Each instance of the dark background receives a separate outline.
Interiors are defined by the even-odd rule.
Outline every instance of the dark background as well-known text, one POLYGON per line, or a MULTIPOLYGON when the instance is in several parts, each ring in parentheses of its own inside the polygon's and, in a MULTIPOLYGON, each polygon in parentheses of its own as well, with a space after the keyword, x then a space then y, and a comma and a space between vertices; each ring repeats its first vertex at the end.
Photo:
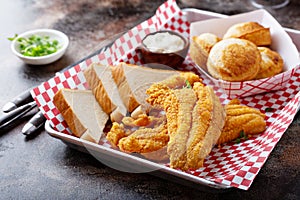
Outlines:
MULTIPOLYGON (((0 199, 242 199, 300 199, 300 174, 300 146, 300 119, 298 115, 273 151, 248 191, 235 189, 221 193, 204 192, 192 187, 176 183, 146 174, 131 174, 117 171, 102 164, 93 157, 70 148, 60 141, 51 137, 43 129, 37 137, 27 141, 20 131, 28 118, 24 119, 15 127, 0 133, 0 199)), ((56 72, 88 55, 96 50, 101 46, 101 42, 117 33, 128 30, 153 15, 157 7, 165 1, 148 1, 136 0, 122 1, 114 0, 110 1, 100 0, 15 0, 13 1, 0 1, 0 86, 1 90, 0 103, 0 108, 9 100, 21 92, 53 77, 56 72), (71 43, 64 57, 51 65, 39 66, 28 66, 14 56, 10 50, 10 42, 6 38, 35 28, 52 28, 64 31, 69 37, 71 43)), ((192 7, 231 15, 256 9, 248 1, 218 0, 178 1, 180 8, 192 7)), ((292 0, 288 6, 282 9, 269 11, 283 26, 300 30, 300 3, 296 0, 292 0)))

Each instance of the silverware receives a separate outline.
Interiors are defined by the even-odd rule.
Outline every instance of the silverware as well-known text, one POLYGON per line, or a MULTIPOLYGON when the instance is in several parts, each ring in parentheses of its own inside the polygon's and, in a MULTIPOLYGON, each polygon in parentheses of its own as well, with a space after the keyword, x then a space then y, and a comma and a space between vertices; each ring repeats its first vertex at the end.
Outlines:
POLYGON ((29 90, 27 90, 23 92, 19 95, 10 101, 5 104, 2 109, 3 111, 3 112, 7 113, 17 108, 22 105, 26 104, 33 101, 33 99, 30 93, 31 88, 30 90, 29 88, 29 90))
POLYGON ((24 126, 22 130, 22 133, 27 136, 29 136, 33 134, 43 125, 46 120, 46 119, 42 113, 41 111, 40 111, 36 113, 24 126))
POLYGON ((0 116, 0 129, 2 129, 4 128, 13 122, 17 119, 20 118, 30 111, 35 107, 37 106, 35 101, 31 101, 33 102, 28 103, 13 110, 8 113, 3 114, 5 115, 0 116))

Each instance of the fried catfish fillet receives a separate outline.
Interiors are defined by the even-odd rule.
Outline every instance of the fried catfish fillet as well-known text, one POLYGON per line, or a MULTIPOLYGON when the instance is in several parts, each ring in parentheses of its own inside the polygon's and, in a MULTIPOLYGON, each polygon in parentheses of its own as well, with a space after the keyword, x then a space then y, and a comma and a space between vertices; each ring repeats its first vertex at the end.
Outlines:
POLYGON ((263 132, 266 128, 266 126, 265 115, 258 110, 244 105, 240 105, 240 102, 236 99, 235 99, 231 101, 225 106, 226 115, 225 124, 220 137, 219 138, 217 142, 218 145, 231 141, 238 138, 240 134, 243 130, 245 135, 250 135, 259 133, 263 132))
POLYGON ((139 118, 134 119, 130 117, 124 117, 121 124, 114 122, 109 132, 107 133, 106 138, 113 146, 118 147, 121 151, 131 153, 147 153, 156 151, 166 146, 169 140, 169 136, 167 130, 166 123, 166 119, 164 115, 158 114, 155 116, 147 116, 146 114, 142 114, 137 117, 139 118))
POLYGON ((122 138, 126 137, 127 135, 125 130, 123 124, 120 124, 116 122, 113 122, 112 126, 109 132, 107 133, 106 138, 110 143, 112 146, 117 147, 118 147, 119 140, 122 138))
POLYGON ((120 139, 118 145, 121 151, 132 153, 147 153, 159 150, 160 149, 167 145, 168 141, 169 141, 169 137, 166 126, 166 122, 159 125, 159 126, 151 128, 140 128, 138 129, 128 136, 120 139))
POLYGON ((192 125, 187 143, 187 160, 184 169, 197 169, 203 166, 203 161, 210 153, 212 148, 216 143, 221 134, 221 130, 222 130, 225 123, 225 112, 221 104, 219 98, 215 94, 212 88, 207 86, 205 87, 199 83, 194 83, 193 90, 195 91, 198 100, 193 110, 192 116, 193 120, 192 125))
POLYGON ((187 155, 187 142, 189 138, 189 133, 192 126, 193 121, 192 116, 193 109, 197 100, 196 94, 194 93, 192 89, 181 89, 179 90, 173 90, 174 96, 170 104, 165 106, 167 112, 174 104, 177 109, 178 107, 177 115, 174 116, 176 121, 177 125, 175 129, 169 129, 170 140, 169 141, 167 151, 170 157, 170 164, 172 168, 178 168, 183 169, 186 163, 187 155))
POLYGON ((218 98, 210 87, 205 86, 199 82, 195 82, 192 89, 185 88, 172 90, 166 85, 161 83, 153 84, 147 91, 148 96, 147 101, 152 105, 157 104, 163 106, 166 113, 168 130, 170 137, 167 150, 170 157, 170 166, 173 168, 178 168, 183 170, 196 169, 202 166, 204 158, 209 154, 221 133, 225 119, 225 112, 218 98))

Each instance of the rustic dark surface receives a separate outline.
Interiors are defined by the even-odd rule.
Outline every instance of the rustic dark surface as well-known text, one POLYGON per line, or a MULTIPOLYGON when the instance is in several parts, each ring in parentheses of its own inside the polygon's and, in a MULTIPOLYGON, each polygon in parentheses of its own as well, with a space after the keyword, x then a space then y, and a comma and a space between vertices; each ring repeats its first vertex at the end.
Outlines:
MULTIPOLYGON (((27 141, 20 131, 28 118, 23 120, 15 127, 0 134, 0 199, 243 199, 300 199, 300 136, 300 116, 298 115, 273 151, 248 191, 244 191, 236 189, 219 194, 205 192, 146 174, 132 174, 117 171, 106 166, 90 155, 71 149, 60 141, 49 136, 44 130, 34 139, 27 141)), ((83 58, 99 48, 104 39, 120 32, 125 31, 153 15, 155 9, 164 1, 118 0, 68 0, 16 0, 12 1, 2 1, 0 8, 0 50, 0 86, 1 90, 0 103, 0 108, 9 100, 22 91, 49 79, 59 70, 83 58), (13 55, 10 50, 10 43, 6 38, 18 33, 28 30, 42 27, 58 29, 66 33, 70 38, 70 46, 64 57, 51 65, 41 66, 28 66, 13 55)), ((231 15, 256 9, 247 1, 221 0, 183 1, 177 1, 181 8, 192 7, 231 15)), ((292 0, 287 7, 275 11, 269 10, 273 15, 283 26, 300 30, 300 3, 296 0, 292 0)))

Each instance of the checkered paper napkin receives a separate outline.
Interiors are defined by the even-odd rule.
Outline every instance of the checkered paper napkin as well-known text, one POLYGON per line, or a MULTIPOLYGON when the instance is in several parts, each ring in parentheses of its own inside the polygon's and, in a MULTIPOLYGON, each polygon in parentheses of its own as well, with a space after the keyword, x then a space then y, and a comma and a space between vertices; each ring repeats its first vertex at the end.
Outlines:
MULTIPOLYGON (((258 109, 264 112, 265 108, 272 108, 274 111, 266 113, 267 129, 264 133, 257 135, 239 143, 229 143, 219 148, 214 148, 205 161, 203 167, 195 171, 184 172, 194 176, 225 185, 242 189, 247 190, 267 159, 272 150, 293 120, 299 106, 300 98, 300 67, 295 65, 295 72, 286 85, 286 87, 278 91, 253 96, 240 99, 241 103, 258 109)), ((88 88, 86 81, 83 74, 83 70, 92 62, 100 62, 104 64, 115 64, 119 62, 124 62, 136 64, 141 64, 140 57, 135 48, 139 45, 142 38, 149 33, 156 30, 167 29, 179 32, 189 38, 189 22, 185 15, 177 5, 175 0, 169 0, 160 6, 153 17, 138 25, 116 40, 112 46, 104 52, 97 55, 84 61, 63 73, 58 75, 36 87, 31 92, 39 107, 54 129, 67 134, 71 134, 65 122, 59 112, 55 107, 52 101, 54 94, 61 88, 73 88, 84 89, 88 88)), ((195 68, 193 63, 188 56, 182 66, 181 70, 186 70, 193 71, 198 74, 203 78, 205 84, 212 86, 223 104, 227 104, 229 100, 227 95, 209 79, 195 68)), ((99 144, 104 146, 110 148, 110 144, 103 138, 99 144)))

